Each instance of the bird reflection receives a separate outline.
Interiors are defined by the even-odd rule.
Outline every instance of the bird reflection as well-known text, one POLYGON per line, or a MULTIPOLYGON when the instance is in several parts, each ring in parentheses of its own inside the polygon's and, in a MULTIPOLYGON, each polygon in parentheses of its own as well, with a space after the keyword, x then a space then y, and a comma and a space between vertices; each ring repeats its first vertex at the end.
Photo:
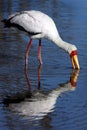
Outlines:
POLYGON ((36 120, 43 119, 46 115, 54 110, 56 102, 58 98, 63 92, 75 90, 76 88, 77 79, 79 74, 79 70, 73 70, 71 74, 70 79, 69 78, 68 82, 60 84, 54 89, 48 92, 45 92, 41 91, 40 86, 40 76, 42 68, 41 64, 38 68, 38 86, 37 91, 31 91, 31 87, 32 88, 30 84, 28 68, 26 68, 26 77, 28 85, 28 89, 29 88, 27 92, 23 93, 17 94, 14 96, 9 97, 4 100, 4 102, 8 107, 11 111, 13 111, 22 116, 26 119, 27 118, 31 120, 36 120))

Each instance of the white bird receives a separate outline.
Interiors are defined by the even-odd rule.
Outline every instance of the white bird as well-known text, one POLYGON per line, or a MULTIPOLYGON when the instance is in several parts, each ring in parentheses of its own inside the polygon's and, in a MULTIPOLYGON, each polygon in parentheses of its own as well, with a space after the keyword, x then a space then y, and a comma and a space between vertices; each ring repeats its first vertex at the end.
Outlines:
POLYGON ((68 43, 62 40, 58 32, 55 24, 52 18, 45 14, 39 11, 32 10, 30 11, 25 11, 17 12, 11 15, 6 19, 5 19, 1 21, 5 23, 5 27, 15 27, 19 29, 20 30, 24 31, 28 33, 30 37, 30 41, 27 48, 25 58, 26 56, 26 66, 28 63, 28 53, 29 53, 32 42, 32 39, 38 39, 39 41, 38 54, 38 58, 40 62, 40 64, 42 64, 41 51, 41 40, 42 38, 46 38, 50 40, 62 49, 69 53, 71 60, 73 69, 80 69, 80 67, 77 54, 77 49, 75 45, 68 43))

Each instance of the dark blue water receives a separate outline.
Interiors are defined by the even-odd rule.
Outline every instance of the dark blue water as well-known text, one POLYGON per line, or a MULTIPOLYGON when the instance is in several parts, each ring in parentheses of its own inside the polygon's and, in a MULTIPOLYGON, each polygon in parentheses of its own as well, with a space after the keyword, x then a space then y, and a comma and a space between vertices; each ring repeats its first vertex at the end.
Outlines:
POLYGON ((53 18, 56 24, 62 39, 68 42, 72 43, 76 45, 78 49, 79 59, 81 68, 80 72, 72 70, 69 56, 64 51, 59 49, 56 45, 45 39, 42 40, 42 51, 43 65, 40 67, 37 58, 38 40, 34 40, 32 45, 29 57, 29 63, 28 70, 25 69, 25 53, 27 45, 29 41, 29 37, 16 30, 12 29, 4 29, 2 22, 0 28, 0 130, 4 129, 5 130, 28 130, 33 129, 31 130, 39 129, 43 130, 47 129, 56 130, 87 130, 87 50, 87 0, 47 0, 21 0, 23 1, 15 0, 10 0, 8 1, 4 0, 0 2, 0 20, 17 11, 34 9, 35 10, 40 10, 46 13, 53 18))

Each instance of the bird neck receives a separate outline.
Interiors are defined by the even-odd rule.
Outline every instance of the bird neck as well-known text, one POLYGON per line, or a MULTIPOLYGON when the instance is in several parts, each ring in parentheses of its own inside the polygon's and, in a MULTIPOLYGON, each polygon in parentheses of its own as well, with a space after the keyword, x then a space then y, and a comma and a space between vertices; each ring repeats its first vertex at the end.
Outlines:
POLYGON ((76 46, 72 44, 68 43, 64 41, 60 38, 56 38, 52 40, 56 45, 70 54, 72 51, 77 50, 76 46))

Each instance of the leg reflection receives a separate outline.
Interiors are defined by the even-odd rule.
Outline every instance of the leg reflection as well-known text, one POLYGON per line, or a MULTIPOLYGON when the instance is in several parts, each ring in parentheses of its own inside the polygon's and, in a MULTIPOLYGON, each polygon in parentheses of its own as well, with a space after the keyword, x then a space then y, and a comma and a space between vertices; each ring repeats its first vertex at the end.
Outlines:
MULTIPOLYGON (((27 80, 29 91, 31 88, 29 76, 29 70, 27 66, 25 69, 26 80, 27 80)), ((40 89, 41 81, 40 83, 40 78, 42 67, 42 65, 39 65, 38 68, 38 89, 40 89)))
POLYGON ((41 75, 42 65, 39 65, 38 70, 38 89, 40 89, 41 85, 40 79, 41 75))
POLYGON ((30 81, 28 77, 28 67, 26 67, 25 70, 26 79, 28 84, 28 88, 30 91, 31 86, 30 85, 30 81))

